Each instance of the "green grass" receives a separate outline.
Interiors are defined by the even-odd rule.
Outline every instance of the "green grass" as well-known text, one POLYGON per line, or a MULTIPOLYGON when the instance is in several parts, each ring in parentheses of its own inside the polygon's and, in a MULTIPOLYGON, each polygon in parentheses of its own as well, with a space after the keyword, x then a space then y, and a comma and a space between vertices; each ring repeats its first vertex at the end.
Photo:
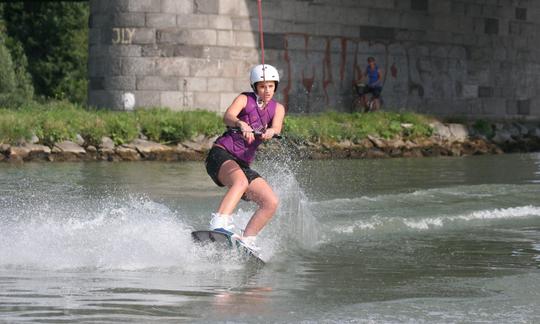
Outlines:
MULTIPOLYGON (((220 134, 225 130, 221 116, 213 112, 199 110, 195 111, 176 112, 166 109, 142 109, 131 112, 120 112, 88 109, 66 102, 50 102, 45 104, 32 103, 18 110, 0 109, 0 143, 17 144, 21 139, 28 140, 35 134, 39 139, 41 144, 51 146, 62 140, 74 140, 78 133, 85 139, 86 145, 99 145, 103 136, 108 136, 117 144, 128 143, 142 135, 153 141, 169 144, 177 143, 199 135, 212 136, 220 134)), ((432 131, 428 124, 428 118, 419 114, 381 112, 365 114, 357 113, 352 114, 344 113, 329 112, 315 115, 288 115, 285 120, 284 137, 292 141, 335 142, 346 140, 358 142, 370 135, 388 138, 399 136, 410 138, 430 136, 432 131), (406 128, 402 124, 412 124, 412 127, 406 128)))
POLYGON ((366 114, 358 113, 349 114, 345 113, 327 112, 328 113, 306 116, 290 116, 286 118, 284 134, 294 140, 302 141, 305 140, 315 142, 321 141, 326 142, 336 142, 346 140, 358 142, 370 135, 376 136, 388 139, 400 136, 408 138, 427 137, 431 136, 432 130, 429 124, 428 118, 421 115, 410 113, 401 113, 379 112, 366 114), (412 126, 408 128, 401 126, 404 124, 411 124, 412 126))
POLYGON ((221 133, 224 127, 221 119, 216 113, 205 111, 196 111, 174 112, 168 109, 151 109, 147 110, 140 110, 135 113, 141 132, 151 140, 159 142, 169 143, 173 143, 188 139, 201 134, 207 136, 212 136, 221 133))

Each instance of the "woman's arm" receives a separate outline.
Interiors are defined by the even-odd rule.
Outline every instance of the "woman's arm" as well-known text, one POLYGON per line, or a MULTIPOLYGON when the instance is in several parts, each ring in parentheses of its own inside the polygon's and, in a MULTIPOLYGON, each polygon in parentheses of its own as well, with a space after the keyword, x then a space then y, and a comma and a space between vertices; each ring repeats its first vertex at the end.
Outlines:
POLYGON ((247 95, 241 94, 236 97, 232 103, 227 109, 224 115, 223 119, 225 124, 230 127, 241 127, 240 122, 241 122, 237 116, 246 105, 247 103, 247 95))
POLYGON ((237 116, 247 104, 247 96, 241 93, 232 103, 227 109, 224 115, 224 122, 227 126, 240 128, 243 134, 243 136, 249 144, 254 141, 255 137, 254 138, 253 130, 250 125, 245 122, 241 121, 237 116))
POLYGON ((262 136, 262 139, 269 140, 267 139, 272 139, 274 135, 279 135, 281 132, 283 125, 284 118, 285 114, 285 109, 283 105, 278 103, 277 104, 274 116, 272 122, 272 127, 268 128, 262 136))

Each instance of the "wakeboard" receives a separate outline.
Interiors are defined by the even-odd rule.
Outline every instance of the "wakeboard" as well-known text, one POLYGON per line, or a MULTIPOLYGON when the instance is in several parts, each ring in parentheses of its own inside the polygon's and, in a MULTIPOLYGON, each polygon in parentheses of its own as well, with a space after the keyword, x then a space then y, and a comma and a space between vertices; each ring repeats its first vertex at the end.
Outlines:
POLYGON ((247 260, 255 263, 259 265, 264 265, 265 263, 262 259, 260 253, 257 252, 244 245, 242 241, 221 232, 202 230, 204 231, 195 231, 191 233, 192 237, 194 241, 203 245, 211 244, 215 244, 225 249, 235 249, 242 257, 246 257, 247 260))

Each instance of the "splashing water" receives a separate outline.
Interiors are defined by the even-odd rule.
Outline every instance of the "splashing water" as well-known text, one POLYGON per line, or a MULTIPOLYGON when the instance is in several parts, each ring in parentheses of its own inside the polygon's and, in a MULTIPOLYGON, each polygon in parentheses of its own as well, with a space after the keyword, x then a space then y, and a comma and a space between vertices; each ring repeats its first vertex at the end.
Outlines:
MULTIPOLYGON (((58 269, 85 268, 103 270, 111 269, 128 270, 151 268, 171 268, 180 267, 182 271, 201 271, 201 265, 227 267, 230 263, 233 267, 241 266, 241 260, 231 255, 226 257, 230 262, 223 262, 223 252, 209 246, 203 247, 193 243, 190 235, 197 217, 154 201, 145 194, 126 193, 116 188, 105 192, 99 191, 88 193, 84 187, 68 182, 53 186, 51 191, 46 183, 35 182, 30 178, 21 178, 16 180, 18 188, 8 195, 2 195, 0 202, 4 207, 0 212, 0 267, 14 267, 58 269)), ((267 178, 281 200, 279 210, 260 236, 259 243, 267 260, 278 252, 289 249, 291 243, 301 248, 311 248, 317 243, 317 223, 307 207, 308 201, 289 168, 283 164, 276 170, 274 162, 261 165, 264 174, 273 174, 267 178)), ((237 220, 242 229, 255 210, 256 204, 250 203, 239 208, 237 220)), ((207 215, 213 211, 208 208, 207 215)), ((206 224, 207 220, 200 222, 206 224)))
POLYGON ((108 197, 77 204, 63 203, 62 208, 53 208, 61 202, 38 203, 25 202, 21 204, 12 204, 0 218, 0 267, 9 268, 17 267, 45 269, 134 270, 153 268, 158 269, 178 269, 184 272, 210 271, 218 266, 223 270, 234 269, 242 265, 239 256, 229 255, 227 263, 223 262, 223 251, 210 247, 200 247, 192 242, 190 234, 192 230, 183 216, 163 205, 142 196, 129 195, 125 197, 108 197))
POLYGON ((0 231, 0 266, 27 266, 41 268, 86 268, 130 270, 151 267, 172 267, 181 264, 188 264, 194 261, 193 254, 189 252, 193 247, 190 242, 188 226, 179 220, 177 215, 164 206, 141 197, 115 198, 110 197, 91 204, 64 206, 60 211, 54 211, 49 204, 24 205, 10 217, 3 216, 0 231))
MULTIPOLYGON (((276 155, 271 159, 262 160, 256 167, 274 190, 279 199, 279 206, 277 212, 264 229, 260 232, 258 243, 262 248, 265 256, 269 258, 277 253, 294 250, 294 248, 305 249, 314 249, 320 241, 320 225, 309 208, 309 200, 300 186, 294 174, 295 163, 283 153, 276 155)), ((248 204, 242 203, 237 213, 235 222, 238 228, 244 228, 257 207, 252 203, 248 204)))

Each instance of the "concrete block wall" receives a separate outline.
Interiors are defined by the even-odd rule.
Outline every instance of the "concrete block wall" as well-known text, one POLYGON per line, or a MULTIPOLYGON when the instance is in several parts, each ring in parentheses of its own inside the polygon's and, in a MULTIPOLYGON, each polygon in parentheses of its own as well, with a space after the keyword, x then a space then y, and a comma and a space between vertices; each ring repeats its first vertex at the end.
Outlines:
MULTIPOLYGON (((530 0, 263 0, 262 4, 265 36, 266 62, 279 68, 282 80, 277 98, 292 112, 312 113, 329 109, 351 111, 354 97, 353 86, 365 70, 367 56, 375 56, 383 73, 385 109, 414 111, 438 115, 540 118, 540 1, 530 0)), ((135 106, 165 106, 175 109, 203 108, 223 112, 238 93, 249 89, 248 70, 260 61, 256 0, 90 0, 91 9, 90 30, 90 75, 89 104, 122 109, 131 108, 125 94, 133 95, 135 106)))
POLYGON ((259 61, 258 42, 252 30, 251 17, 253 8, 249 8, 245 0, 231 0, 225 1, 201 0, 91 0, 89 74, 89 105, 122 110, 128 110, 138 107, 168 107, 176 110, 201 108, 223 112, 238 93, 249 90, 248 72, 250 67, 259 61), (134 99, 134 107, 126 98, 126 94, 134 99))

